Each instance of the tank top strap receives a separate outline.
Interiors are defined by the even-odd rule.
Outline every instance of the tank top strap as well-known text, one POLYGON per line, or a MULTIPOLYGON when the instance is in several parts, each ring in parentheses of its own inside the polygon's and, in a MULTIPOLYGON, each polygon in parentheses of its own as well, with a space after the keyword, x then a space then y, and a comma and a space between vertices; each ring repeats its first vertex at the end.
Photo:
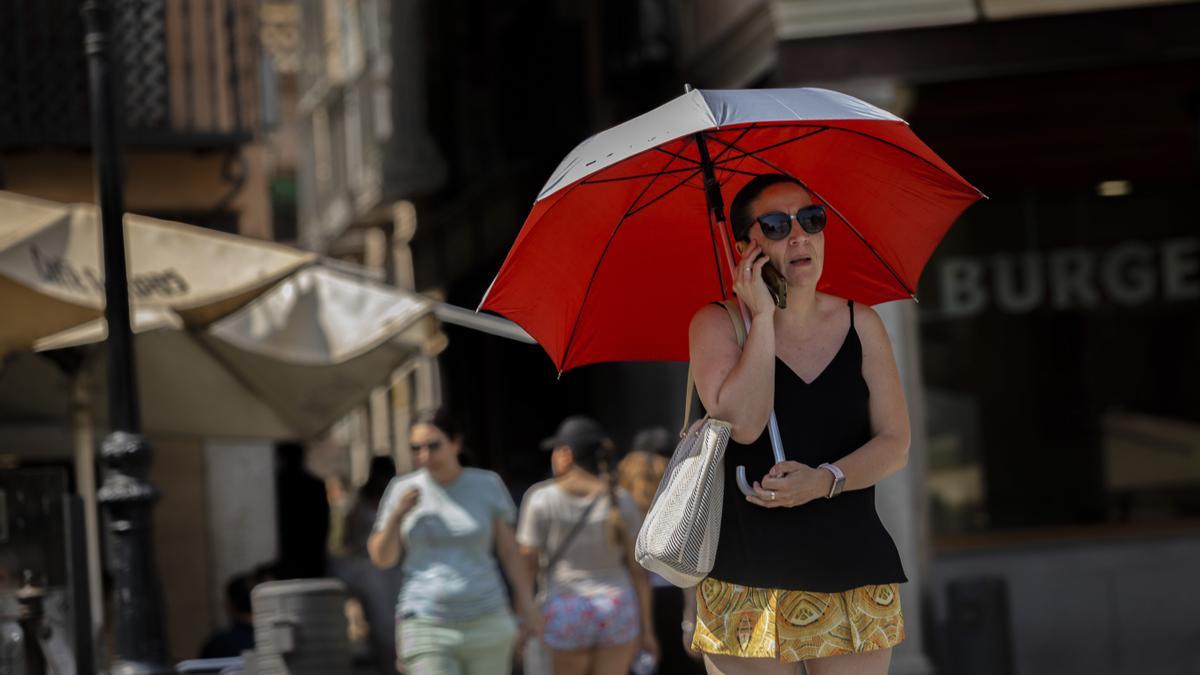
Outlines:
POLYGON ((848 305, 850 312, 850 325, 851 329, 854 329, 854 304, 853 300, 848 300, 848 305))

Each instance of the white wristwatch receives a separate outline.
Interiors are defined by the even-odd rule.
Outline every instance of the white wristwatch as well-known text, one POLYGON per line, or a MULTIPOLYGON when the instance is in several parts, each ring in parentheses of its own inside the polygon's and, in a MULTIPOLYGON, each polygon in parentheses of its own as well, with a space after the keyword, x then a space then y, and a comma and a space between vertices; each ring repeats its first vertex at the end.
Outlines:
POLYGON ((831 472, 834 477, 834 481, 830 491, 826 498, 832 498, 840 494, 843 489, 845 481, 845 476, 841 469, 834 464, 830 463, 823 463, 817 468, 825 469, 831 472))

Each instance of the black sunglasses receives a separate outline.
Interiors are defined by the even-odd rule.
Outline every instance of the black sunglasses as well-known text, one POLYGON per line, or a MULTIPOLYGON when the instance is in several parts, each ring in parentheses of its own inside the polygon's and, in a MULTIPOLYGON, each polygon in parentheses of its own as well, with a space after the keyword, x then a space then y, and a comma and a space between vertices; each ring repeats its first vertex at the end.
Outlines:
POLYGON ((799 209, 793 214, 778 211, 765 213, 755 219, 760 226, 764 236, 771 240, 781 240, 790 234, 792 227, 792 223, 794 219, 806 233, 813 235, 822 231, 826 224, 826 214, 825 207, 821 205, 810 205, 799 209))
POLYGON ((424 443, 413 443, 411 446, 413 452, 418 452, 423 449, 427 449, 430 451, 437 451, 442 446, 442 441, 438 440, 435 440, 424 443))

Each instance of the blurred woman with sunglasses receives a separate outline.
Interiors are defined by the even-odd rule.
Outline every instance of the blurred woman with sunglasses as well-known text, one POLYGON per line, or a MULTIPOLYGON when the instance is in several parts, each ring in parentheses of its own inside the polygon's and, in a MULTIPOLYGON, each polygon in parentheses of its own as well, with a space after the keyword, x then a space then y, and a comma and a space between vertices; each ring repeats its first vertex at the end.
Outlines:
POLYGON ((404 583, 397 606, 397 640, 399 657, 409 675, 438 675, 449 673, 468 675, 501 675, 509 672, 518 631, 497 563, 503 566, 512 584, 515 604, 524 629, 539 634, 543 620, 532 596, 532 579, 520 556, 514 534, 515 508, 508 490, 495 472, 461 466, 462 435, 458 426, 445 410, 419 416, 409 432, 417 472, 393 479, 383 497, 368 547, 372 561, 379 567, 391 567, 402 560, 404 583))
POLYGON ((897 584, 907 580, 895 545, 880 521, 874 504, 874 485, 906 465, 909 442, 908 416, 898 372, 883 323, 873 309, 817 291, 825 261, 825 209, 796 178, 771 173, 750 179, 731 202, 730 221, 741 258, 734 271, 734 291, 751 321, 741 348, 726 308, 710 305, 697 311, 690 328, 690 356, 700 397, 709 415, 732 423, 732 437, 726 453, 726 482, 719 543, 714 569, 697 589, 697 622, 692 646, 703 652, 709 673, 800 673, 800 661, 809 675, 887 673, 892 648, 905 638, 897 584), (772 411, 776 412, 787 461, 775 464, 766 427, 772 411), (778 302, 764 280, 763 268, 771 264, 786 287, 786 302, 778 302), (755 494, 743 497, 735 479, 735 466, 744 465, 755 494))

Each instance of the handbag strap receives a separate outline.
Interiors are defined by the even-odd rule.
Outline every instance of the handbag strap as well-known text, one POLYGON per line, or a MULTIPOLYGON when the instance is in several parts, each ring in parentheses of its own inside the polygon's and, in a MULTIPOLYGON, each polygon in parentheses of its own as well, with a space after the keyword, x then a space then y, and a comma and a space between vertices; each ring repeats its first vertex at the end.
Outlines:
POLYGON ((557 563, 565 553, 569 546, 582 529, 594 507, 604 495, 602 491, 586 506, 583 512, 570 531, 566 535, 552 555, 548 556, 547 561, 544 567, 544 573, 548 573, 557 563))
MULTIPOLYGON (((725 308, 734 327, 735 334, 739 348, 744 347, 746 339, 746 329, 739 311, 735 307, 736 299, 718 303, 725 308)), ((686 434, 690 423, 692 402, 695 395, 695 386, 693 369, 689 361, 689 366, 685 391, 685 402, 683 422, 680 432, 681 439, 686 434)))

